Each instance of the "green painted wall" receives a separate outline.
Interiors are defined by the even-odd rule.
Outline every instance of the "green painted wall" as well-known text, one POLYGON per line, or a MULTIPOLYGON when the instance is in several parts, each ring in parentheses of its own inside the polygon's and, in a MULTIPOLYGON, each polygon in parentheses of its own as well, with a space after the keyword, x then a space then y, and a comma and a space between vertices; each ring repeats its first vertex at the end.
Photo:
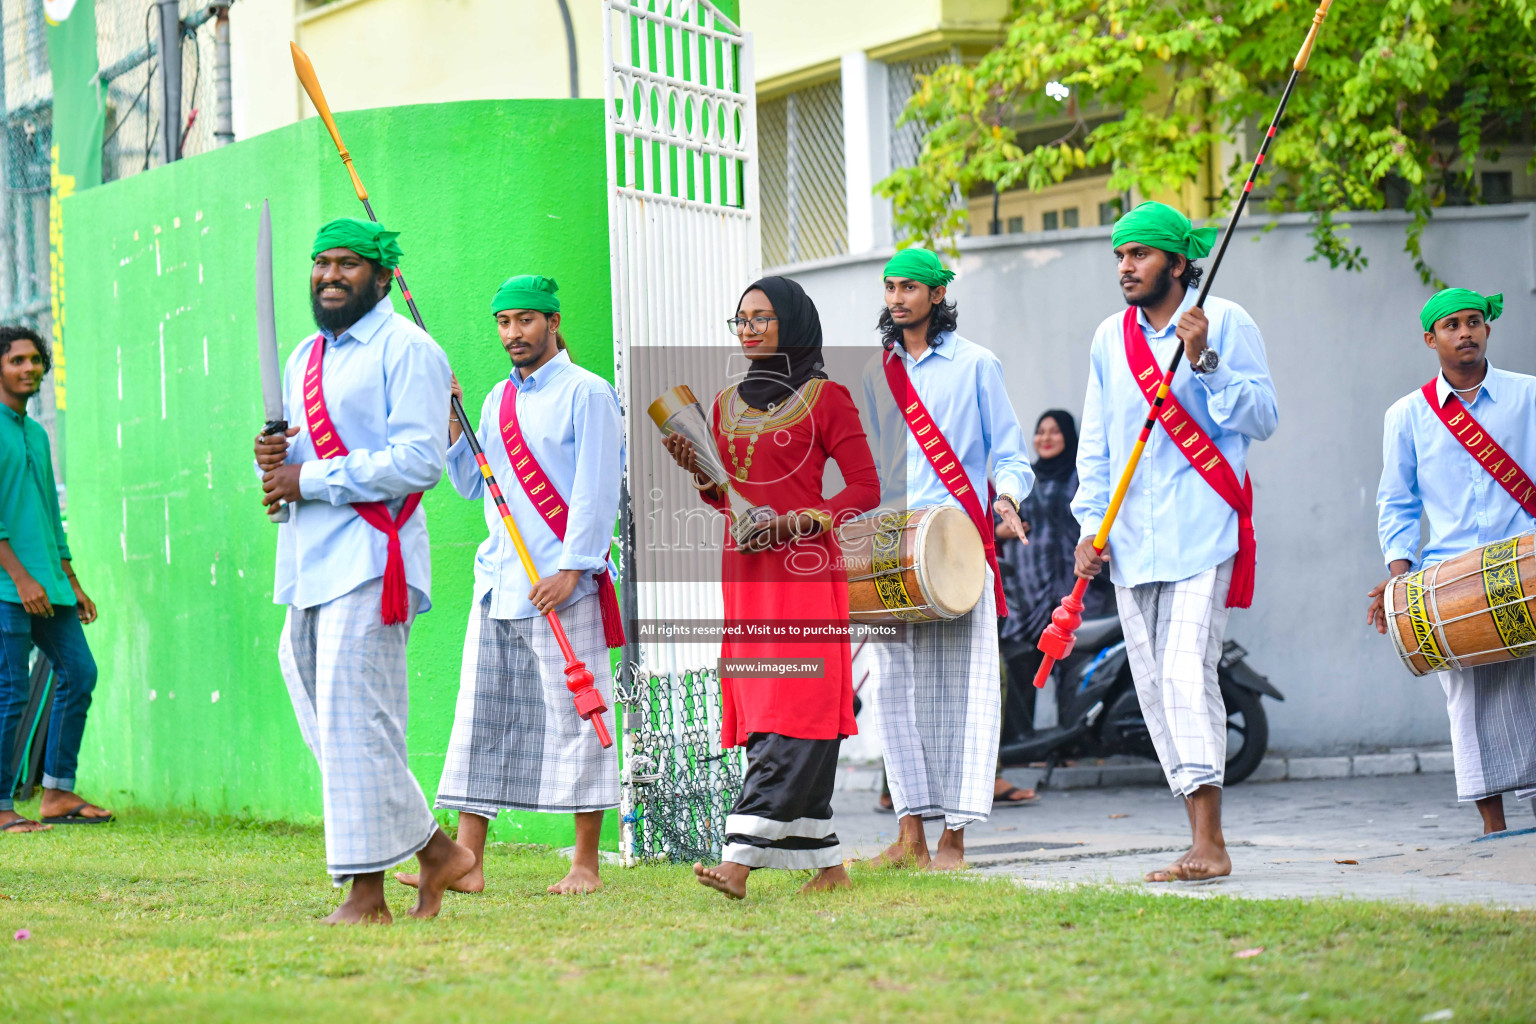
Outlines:
MULTIPOLYGON (((255 345, 253 267, 260 201, 272 199, 278 331, 284 354, 314 329, 308 307, 308 254, 317 225, 336 215, 360 215, 360 206, 321 122, 313 120, 76 195, 64 202, 69 308, 69 526, 75 566, 103 612, 87 633, 103 671, 85 736, 81 788, 99 801, 317 820, 321 808, 317 769, 297 730, 275 653, 284 610, 271 602, 276 529, 263 521, 250 444, 262 418, 255 345)), ((341 114, 338 122, 381 219, 402 234, 403 268, 429 329, 448 353, 472 412, 509 368, 487 309, 495 288, 510 273, 538 271, 560 281, 564 331, 576 361, 612 380, 612 340, 601 101, 468 101, 341 114)), ((473 551, 486 532, 480 505, 461 500, 445 480, 424 499, 433 545, 433 610, 417 621, 410 642, 412 763, 429 797, 435 792, 449 736, 471 589, 473 551)), ((502 815, 496 838, 565 845, 574 840, 569 816, 502 815)), ((616 847, 617 828, 608 824, 604 845, 616 847)))

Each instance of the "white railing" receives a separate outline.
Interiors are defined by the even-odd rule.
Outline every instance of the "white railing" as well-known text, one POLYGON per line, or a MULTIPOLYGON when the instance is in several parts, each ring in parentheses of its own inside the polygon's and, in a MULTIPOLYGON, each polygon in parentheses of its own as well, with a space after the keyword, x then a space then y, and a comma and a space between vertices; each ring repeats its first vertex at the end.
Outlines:
MULTIPOLYGON (((605 105, 616 386, 624 406, 630 453, 660 440, 645 410, 651 399, 682 380, 656 380, 636 354, 646 349, 698 349, 699 381, 716 379, 720 357, 734 350, 722 326, 741 291, 760 270, 756 111, 751 38, 707 0, 604 0, 605 105)), ((622 857, 626 865, 653 856, 698 856, 719 845, 725 801, 739 783, 740 759, 719 749, 718 644, 631 643, 622 670, 622 857)), ((625 517, 626 611, 642 620, 719 620, 724 610, 718 584, 653 581, 666 578, 657 554, 637 549, 635 516, 625 517)), ((634 507, 650 500, 651 482, 637 477, 632 453, 625 486, 634 507)), ((667 359, 668 373, 687 368, 690 360, 667 359)))

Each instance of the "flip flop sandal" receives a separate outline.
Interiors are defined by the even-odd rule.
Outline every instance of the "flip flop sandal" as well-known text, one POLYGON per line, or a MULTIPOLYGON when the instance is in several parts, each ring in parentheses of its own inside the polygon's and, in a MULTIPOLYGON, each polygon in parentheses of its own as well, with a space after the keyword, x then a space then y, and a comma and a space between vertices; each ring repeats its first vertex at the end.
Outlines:
POLYGON ((874 806, 873 810, 878 813, 887 814, 894 814, 894 803, 890 806, 885 805, 883 801, 877 798, 877 802, 874 806))
POLYGON ((1023 795, 1026 791, 1011 785, 1003 793, 995 794, 993 800, 993 806, 1023 806, 1036 803, 1039 799, 1038 794, 1022 799, 1014 799, 1015 795, 1023 795))
POLYGON ((88 803, 81 803, 64 815, 58 816, 50 816, 41 818, 42 824, 67 825, 93 825, 109 823, 114 819, 110 814, 100 817, 82 815, 78 812, 92 805, 88 803))
POLYGON ((1507 829, 1500 831, 1486 834, 1473 839, 1472 842, 1480 842, 1503 839, 1523 835, 1536 834, 1536 827, 1520 829, 1507 829))
POLYGON ((30 824, 36 824, 29 819, 22 818, 18 818, 0 826, 0 831, 10 831, 20 826, 30 824))

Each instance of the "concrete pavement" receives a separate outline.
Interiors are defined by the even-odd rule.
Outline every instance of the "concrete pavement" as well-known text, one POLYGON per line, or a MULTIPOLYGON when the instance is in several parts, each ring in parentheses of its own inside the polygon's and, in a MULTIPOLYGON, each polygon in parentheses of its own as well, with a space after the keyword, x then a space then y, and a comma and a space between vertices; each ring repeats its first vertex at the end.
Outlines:
MULTIPOLYGON (((1333 897, 1408 901, 1429 904, 1477 903, 1497 907, 1536 909, 1536 832, 1476 843, 1482 823, 1474 805, 1457 803, 1453 775, 1435 774, 1276 782, 1235 786, 1225 793, 1224 824, 1234 868, 1232 877, 1206 882, 1151 885, 1149 891, 1256 898, 1333 897)), ((1015 878, 1026 884, 1142 884, 1144 872, 1166 865, 1188 847, 1188 824, 1183 806, 1163 785, 1045 792, 1035 805, 996 808, 989 823, 967 829, 967 859, 980 874, 1015 878)), ((834 800, 837 831, 849 856, 871 857, 895 837, 896 818, 873 811, 877 792, 843 791, 834 800)), ((1506 797, 1506 814, 1511 831, 1536 827, 1531 804, 1506 797)), ((937 840, 939 823, 929 824, 930 844, 937 840)))

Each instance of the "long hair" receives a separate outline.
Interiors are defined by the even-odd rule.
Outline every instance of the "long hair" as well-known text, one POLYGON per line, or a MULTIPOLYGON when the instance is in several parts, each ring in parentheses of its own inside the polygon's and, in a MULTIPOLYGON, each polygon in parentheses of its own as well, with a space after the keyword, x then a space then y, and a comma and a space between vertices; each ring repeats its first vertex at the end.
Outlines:
MULTIPOLYGON (((1185 257, 1185 268, 1176 279, 1187 291, 1198 287, 1203 277, 1204 269, 1196 264, 1192 259, 1185 257)), ((1176 256, 1183 255, 1164 251, 1170 265, 1176 256)))
MULTIPOLYGON (((946 300, 934 305, 927 322, 926 341, 930 347, 936 347, 941 343, 936 340, 941 333, 954 330, 957 326, 957 309, 954 301, 946 300)), ((877 324, 883 346, 888 349, 901 344, 903 337, 903 328, 895 323, 887 307, 882 307, 877 324)))

